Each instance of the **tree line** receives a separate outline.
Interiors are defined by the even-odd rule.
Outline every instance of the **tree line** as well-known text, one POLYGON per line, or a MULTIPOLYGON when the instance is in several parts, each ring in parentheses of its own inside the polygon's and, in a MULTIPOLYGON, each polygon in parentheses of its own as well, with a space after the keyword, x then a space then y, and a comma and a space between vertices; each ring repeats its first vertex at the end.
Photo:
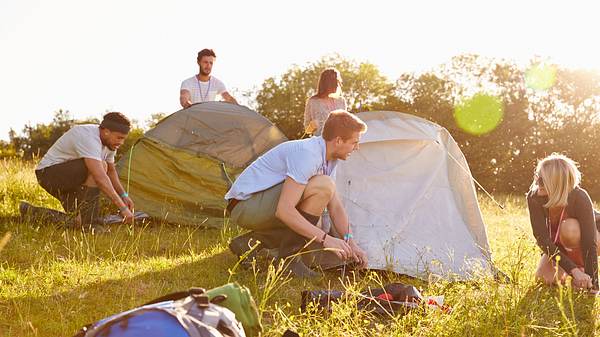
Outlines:
POLYGON ((340 71, 343 81, 343 89, 350 111, 387 110, 409 113, 432 121, 448 129, 461 148, 467 159, 474 177, 489 190, 502 193, 525 193, 530 185, 537 160, 553 152, 562 152, 579 162, 583 175, 583 184, 592 194, 600 197, 600 162, 595 155, 595 143, 600 137, 600 76, 598 72, 566 68, 536 59, 531 60, 527 66, 520 66, 509 60, 489 58, 476 55, 460 55, 437 67, 421 73, 405 73, 393 82, 384 77, 374 64, 347 60, 337 56, 327 57, 304 66, 295 66, 280 76, 268 78, 256 92, 256 110, 269 118, 290 138, 302 137, 304 104, 307 98, 314 94, 320 72, 327 67, 335 67, 340 71), (496 128, 485 134, 471 134, 458 126, 455 117, 458 106, 478 95, 486 95, 499 103, 503 113, 502 119, 496 128))
MULTIPOLYGON (((600 139, 600 72, 567 68, 538 59, 532 59, 525 67, 512 61, 469 54, 454 57, 444 64, 420 73, 404 73, 394 80, 387 79, 374 64, 346 59, 337 55, 325 57, 304 65, 295 65, 282 74, 268 78, 262 84, 247 95, 251 98, 250 106, 273 122, 291 139, 302 138, 304 108, 307 98, 314 94, 321 71, 329 67, 336 67, 341 73, 343 94, 347 101, 349 111, 389 110, 409 113, 432 121, 448 129, 465 154, 474 177, 490 191, 505 193, 525 193, 532 179, 533 170, 538 159, 553 152, 561 152, 579 162, 583 175, 583 184, 593 196, 600 197, 600 163, 595 154, 595 141, 600 139), (474 133, 456 122, 458 111, 476 97, 488 97, 492 103, 497 102, 502 112, 501 120, 495 128, 485 133, 474 133)), ((19 156, 25 159, 43 155, 56 139, 77 122, 68 113, 62 110, 55 113, 55 119, 49 124, 26 125, 20 135, 11 129, 8 142, 0 142, 0 156, 19 156)), ((143 128, 137 125, 123 148, 127 149, 143 134, 143 128)), ((155 124, 163 115, 155 113, 146 123, 146 128, 155 124)), ((483 119, 488 112, 484 105, 481 112, 483 119)))

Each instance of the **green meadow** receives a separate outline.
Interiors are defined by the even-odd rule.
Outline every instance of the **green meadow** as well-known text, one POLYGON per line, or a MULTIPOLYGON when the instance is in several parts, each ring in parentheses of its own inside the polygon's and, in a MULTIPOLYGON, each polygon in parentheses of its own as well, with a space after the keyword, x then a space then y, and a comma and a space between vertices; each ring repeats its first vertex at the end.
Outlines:
POLYGON ((329 272, 315 280, 302 280, 283 277, 277 268, 260 265, 250 270, 238 268, 236 257, 227 250, 228 240, 240 231, 230 225, 220 230, 178 226, 156 222, 135 226, 118 225, 111 227, 110 233, 95 234, 46 226, 42 224, 21 222, 18 215, 18 202, 24 199, 36 204, 59 208, 59 204, 36 184, 32 163, 13 160, 0 161, 0 237, 7 239, 0 253, 0 336, 71 336, 82 326, 114 313, 134 307, 167 293, 193 287, 213 288, 229 281, 235 281, 248 287, 256 300, 264 327, 263 336, 280 336, 288 328, 305 336, 592 336, 597 329, 595 298, 572 290, 569 286, 549 287, 537 283, 532 274, 540 254, 532 237, 523 195, 497 196, 505 208, 501 209, 481 194, 480 201, 496 266, 510 277, 510 282, 500 283, 485 275, 471 282, 449 282, 442 279, 419 280, 382 272, 354 274, 342 284, 339 273, 329 272), (356 294, 368 286, 375 286, 396 281, 415 285, 425 295, 444 295, 446 304, 452 307, 451 314, 421 306, 403 315, 381 316, 356 309, 356 294), (346 290, 349 295, 345 300, 332 306, 332 313, 311 310, 300 312, 300 291, 308 289, 330 289, 346 290))

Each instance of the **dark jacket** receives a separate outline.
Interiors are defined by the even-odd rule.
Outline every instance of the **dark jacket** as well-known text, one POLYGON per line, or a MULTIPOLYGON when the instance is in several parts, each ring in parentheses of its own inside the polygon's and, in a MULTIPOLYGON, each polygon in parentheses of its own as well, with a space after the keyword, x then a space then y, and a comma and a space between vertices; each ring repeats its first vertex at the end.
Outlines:
MULTIPOLYGON (((581 235, 581 251, 583 256, 585 273, 591 276, 594 288, 598 290, 598 262, 596 238, 596 226, 592 202, 587 192, 583 188, 576 187, 568 196, 566 211, 569 217, 577 219, 580 225, 581 235)), ((560 257, 559 265, 568 273, 577 266, 562 250, 562 248, 555 245, 551 238, 547 227, 546 220, 548 216, 548 209, 542 206, 548 202, 548 196, 540 196, 534 191, 530 191, 527 195, 527 201, 533 233, 538 245, 546 255, 553 258, 557 253, 560 257)))

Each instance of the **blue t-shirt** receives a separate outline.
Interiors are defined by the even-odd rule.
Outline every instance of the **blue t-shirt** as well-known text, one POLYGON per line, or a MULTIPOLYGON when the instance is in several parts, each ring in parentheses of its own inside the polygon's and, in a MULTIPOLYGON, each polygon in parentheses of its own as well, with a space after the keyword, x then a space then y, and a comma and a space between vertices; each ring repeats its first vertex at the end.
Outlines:
POLYGON ((325 141, 321 136, 300 140, 289 141, 278 145, 258 158, 241 173, 225 196, 227 200, 231 199, 246 200, 254 193, 268 189, 284 181, 287 176, 300 184, 306 185, 309 179, 316 175, 326 175, 334 178, 337 160, 326 161, 326 146, 325 141))

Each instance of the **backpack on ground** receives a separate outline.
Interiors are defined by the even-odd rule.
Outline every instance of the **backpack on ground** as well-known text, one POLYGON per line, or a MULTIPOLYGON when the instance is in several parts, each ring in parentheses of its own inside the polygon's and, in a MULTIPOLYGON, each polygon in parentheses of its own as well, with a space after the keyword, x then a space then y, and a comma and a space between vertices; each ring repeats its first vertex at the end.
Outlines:
POLYGON ((232 283, 207 291, 201 288, 193 288, 187 291, 169 294, 134 309, 113 315, 83 328, 75 337, 132 337, 136 336, 153 337, 256 337, 262 330, 256 306, 247 288, 232 283))

